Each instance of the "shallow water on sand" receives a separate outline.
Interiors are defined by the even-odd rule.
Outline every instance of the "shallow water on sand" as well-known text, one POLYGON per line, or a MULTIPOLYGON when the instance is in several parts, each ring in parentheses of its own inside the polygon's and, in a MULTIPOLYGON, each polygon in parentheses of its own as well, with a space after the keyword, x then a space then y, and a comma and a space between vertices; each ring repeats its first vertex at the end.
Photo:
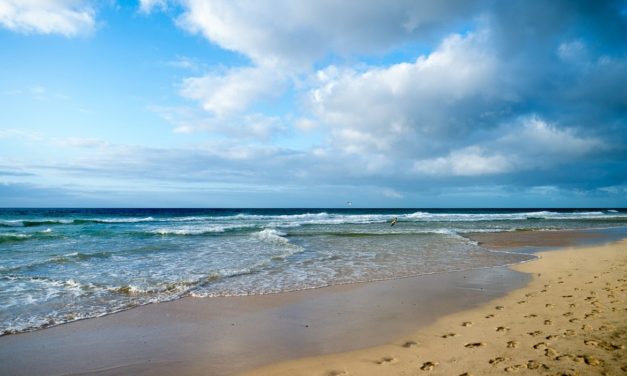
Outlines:
POLYGON ((0 334, 30 330, 88 317, 93 317, 148 303, 175 299, 185 296, 221 296, 263 294, 458 270, 473 269, 527 261, 531 256, 522 254, 490 251, 463 237, 467 232, 524 231, 615 227, 627 225, 627 212, 615 210, 474 210, 357 209, 0 209, 0 334), (398 219, 396 226, 389 226, 393 217, 398 219))

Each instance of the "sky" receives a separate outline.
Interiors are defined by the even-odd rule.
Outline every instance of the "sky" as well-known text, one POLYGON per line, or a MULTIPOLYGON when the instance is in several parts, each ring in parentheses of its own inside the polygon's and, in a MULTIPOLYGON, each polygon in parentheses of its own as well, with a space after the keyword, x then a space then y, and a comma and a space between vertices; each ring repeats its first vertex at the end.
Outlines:
POLYGON ((250 1, 176 0, 0 0, 0 207, 346 207, 349 200, 354 207, 627 207, 627 1, 443 0, 250 1))

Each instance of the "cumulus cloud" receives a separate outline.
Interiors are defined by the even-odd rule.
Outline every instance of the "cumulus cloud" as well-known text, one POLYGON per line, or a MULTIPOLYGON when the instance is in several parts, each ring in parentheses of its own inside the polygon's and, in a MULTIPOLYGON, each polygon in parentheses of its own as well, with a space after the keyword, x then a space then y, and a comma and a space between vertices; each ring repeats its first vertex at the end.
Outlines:
POLYGON ((446 176, 474 176, 502 174, 540 169, 549 169, 566 162, 572 163, 593 155, 599 155, 607 151, 611 147, 599 139, 583 137, 577 134, 573 128, 558 127, 554 124, 549 123, 535 115, 523 117, 512 123, 505 123, 493 132, 494 138, 484 141, 479 145, 473 145, 450 151, 448 155, 440 157, 418 160, 414 163, 413 169, 416 173, 429 175, 446 176))
POLYGON ((549 157, 554 162, 558 162, 585 157, 594 154, 599 154, 604 152, 610 147, 598 138, 590 137, 584 137, 577 135, 575 130, 571 128, 559 127, 544 120, 536 116, 529 116, 524 118, 507 134, 496 141, 495 146, 509 150, 513 153, 525 153, 536 158, 539 157, 549 157))
POLYGON ((377 1, 335 1, 295 2, 287 0, 271 1, 231 1, 183 0, 184 13, 177 19, 180 26, 192 32, 202 34, 208 39, 224 48, 242 53, 260 65, 274 65, 306 67, 328 54, 377 53, 390 50, 394 45, 418 38, 427 40, 446 23, 457 20, 477 9, 483 1, 471 1, 451 0, 428 3, 405 0, 377 1))
POLYGON ((220 118, 244 110, 250 105, 264 98, 276 96, 281 90, 282 76, 273 70, 256 67, 231 68, 225 72, 212 73, 202 76, 185 78, 181 86, 181 95, 199 102, 203 109, 214 114, 220 118))
POLYGON ((372 67, 360 70, 331 67, 319 71, 317 85, 308 93, 308 104, 321 122, 327 125, 332 135, 332 142, 339 149, 347 153, 378 152, 391 154, 395 156, 428 154, 437 149, 438 140, 463 137, 472 129, 492 115, 488 111, 505 112, 508 99, 499 81, 499 63, 489 45, 489 35, 483 31, 464 35, 454 34, 446 38, 431 54, 418 57, 414 62, 394 64, 388 67, 372 67))
POLYGON ((84 0, 0 0, 0 25, 12 31, 27 34, 59 34, 70 37, 89 33, 95 28, 95 12, 90 3, 84 0))
POLYGON ((476 146, 471 146, 460 150, 452 151, 448 156, 431 159, 416 161, 414 165, 414 171, 431 175, 436 175, 471 176, 493 174, 508 172, 512 167, 512 163, 503 154, 496 154, 490 155, 484 150, 476 146))

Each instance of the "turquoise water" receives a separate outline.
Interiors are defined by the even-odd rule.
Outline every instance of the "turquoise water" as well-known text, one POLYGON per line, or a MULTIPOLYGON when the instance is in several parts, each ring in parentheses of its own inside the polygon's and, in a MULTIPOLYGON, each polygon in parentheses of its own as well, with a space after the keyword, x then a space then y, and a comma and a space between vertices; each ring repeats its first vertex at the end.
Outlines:
POLYGON ((0 209, 0 334, 6 334, 36 329, 83 318, 98 316, 144 304, 175 299, 185 296, 207 297, 272 293, 441 272, 496 266, 529 260, 529 255, 486 250, 463 237, 466 232, 605 228, 627 226, 627 212, 618 210, 433 210, 411 209, 146 209, 0 209), (394 216, 399 220, 395 226, 389 226, 394 216))

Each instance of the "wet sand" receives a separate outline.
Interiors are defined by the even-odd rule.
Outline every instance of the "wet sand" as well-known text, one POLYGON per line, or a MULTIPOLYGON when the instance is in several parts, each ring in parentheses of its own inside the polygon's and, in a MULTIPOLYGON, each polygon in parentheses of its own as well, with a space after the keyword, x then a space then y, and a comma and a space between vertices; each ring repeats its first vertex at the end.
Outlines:
POLYGON ((126 374, 143 375, 229 375, 266 364, 307 356, 328 354, 380 345, 432 323, 444 314, 471 308, 505 294, 511 289, 525 285, 530 280, 527 275, 501 267, 430 275, 402 279, 262 296, 215 298, 190 298, 145 306, 99 318, 85 320, 33 332, 0 337, 0 362, 3 375, 51 375, 74 374, 112 375, 126 374))
POLYGON ((514 232, 476 233, 465 234, 466 237, 476 242, 483 247, 491 249, 512 249, 529 248, 536 250, 539 248, 545 248, 568 247, 586 244, 587 242, 597 240, 608 236, 600 231, 516 231, 514 232))
POLYGON ((627 373, 627 239, 610 245, 538 253, 540 259, 512 267, 534 277, 529 284, 478 308, 446 316, 431 326, 408 334, 389 344, 358 351, 297 360, 274 365, 252 371, 249 375, 463 375, 539 374, 560 375, 618 375, 627 373))

